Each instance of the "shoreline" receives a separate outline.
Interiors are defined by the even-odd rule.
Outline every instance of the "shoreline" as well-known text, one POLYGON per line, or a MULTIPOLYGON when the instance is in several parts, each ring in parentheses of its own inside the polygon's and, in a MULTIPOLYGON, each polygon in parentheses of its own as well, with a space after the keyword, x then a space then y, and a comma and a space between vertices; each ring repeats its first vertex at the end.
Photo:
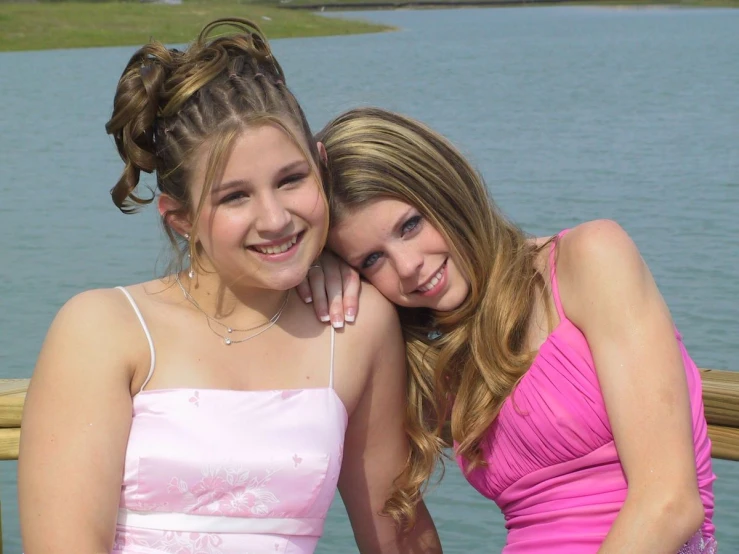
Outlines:
POLYGON ((214 3, 195 0, 177 5, 156 3, 106 2, 94 3, 78 2, 17 2, 0 0, 4 15, 0 20, 0 52, 31 51, 103 47, 134 47, 142 45, 154 36, 166 44, 182 44, 191 40, 206 21, 214 18, 238 15, 252 19, 260 25, 269 39, 319 37, 396 31, 393 27, 350 18, 322 18, 320 12, 380 11, 404 9, 450 9, 507 7, 584 6, 624 9, 686 8, 739 8, 739 0, 458 0, 356 0, 342 0, 323 2, 312 0, 279 0, 286 3, 267 4, 262 0, 238 5, 228 0, 218 0, 214 3))
POLYGON ((339 0, 335 2, 312 2, 308 0, 298 0, 280 5, 280 9, 299 11, 329 12, 340 11, 381 11, 403 9, 446 9, 469 8, 522 7, 549 6, 579 6, 645 9, 660 8, 739 8, 739 0, 603 0, 445 0, 404 0, 398 1, 374 0, 339 0))

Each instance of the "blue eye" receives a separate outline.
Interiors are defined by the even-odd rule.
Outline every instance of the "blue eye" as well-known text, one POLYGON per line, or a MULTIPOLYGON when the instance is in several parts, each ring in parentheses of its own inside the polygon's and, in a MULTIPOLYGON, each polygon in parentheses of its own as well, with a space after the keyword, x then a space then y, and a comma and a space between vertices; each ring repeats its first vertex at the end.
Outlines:
POLYGON ((420 215, 409 218, 403 225, 402 228, 402 234, 404 235, 414 230, 420 225, 422 218, 420 215))
POLYGON ((380 253, 375 253, 371 254, 363 261, 361 265, 361 269, 367 269, 376 263, 379 259, 381 255, 380 253))

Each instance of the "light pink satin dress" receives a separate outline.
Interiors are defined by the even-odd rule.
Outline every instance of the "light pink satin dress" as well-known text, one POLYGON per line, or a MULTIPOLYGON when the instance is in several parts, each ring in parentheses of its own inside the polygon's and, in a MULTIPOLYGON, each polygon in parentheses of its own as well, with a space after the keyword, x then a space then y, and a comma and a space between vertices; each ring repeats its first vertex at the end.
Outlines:
MULTIPOLYGON (((201 389, 142 390, 134 397, 131 429, 127 449, 113 554, 239 554, 262 553, 305 554, 314 552, 335 492, 341 466, 344 436, 348 421, 345 407, 333 388, 333 358, 334 332, 332 328, 330 377, 328 388, 246 391, 201 389)), ((154 345, 141 313, 129 293, 122 289, 132 304, 149 339, 152 362, 146 386, 155 366, 154 345)))
MULTIPOLYGON (((467 475, 468 481, 483 495, 495 501, 505 516, 508 533, 504 554, 595 554, 608 533, 626 498, 627 482, 619 459, 589 345, 581 331, 566 317, 560 300, 556 277, 553 248, 550 262, 553 298, 561 322, 542 345, 532 365, 505 404, 482 442, 483 454, 488 466, 477 468, 467 475)), ((710 554, 717 551, 712 520, 714 505, 711 445, 707 433, 699 371, 687 353, 680 334, 676 332, 686 373, 690 396, 698 486, 705 510, 705 517, 702 527, 681 550, 679 554, 710 554)), ((464 471, 467 463, 457 459, 464 471)))

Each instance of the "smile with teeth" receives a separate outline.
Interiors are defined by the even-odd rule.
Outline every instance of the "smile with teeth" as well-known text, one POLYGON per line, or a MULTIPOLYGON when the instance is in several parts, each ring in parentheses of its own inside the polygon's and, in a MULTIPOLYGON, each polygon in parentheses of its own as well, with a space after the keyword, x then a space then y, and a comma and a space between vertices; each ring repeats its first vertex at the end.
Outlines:
POLYGON ((425 284, 419 287, 418 286, 418 290, 422 292, 427 292, 431 290, 438 284, 442 277, 446 266, 446 262, 433 277, 425 284))
POLYGON ((251 247, 261 253, 270 255, 279 254, 285 252, 295 245, 300 235, 297 234, 292 237, 286 241, 280 244, 273 245, 267 246, 260 246, 255 245, 251 247))

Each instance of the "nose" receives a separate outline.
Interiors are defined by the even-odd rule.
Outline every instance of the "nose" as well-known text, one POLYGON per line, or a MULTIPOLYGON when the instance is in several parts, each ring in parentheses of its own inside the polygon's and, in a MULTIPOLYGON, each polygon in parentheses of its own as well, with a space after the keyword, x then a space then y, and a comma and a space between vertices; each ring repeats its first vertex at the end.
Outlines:
POLYGON ((265 233, 278 233, 284 230, 291 222, 291 214, 273 191, 260 195, 255 228, 260 232, 265 233))
POLYGON ((405 281, 409 281, 407 285, 414 289, 418 285, 417 281, 423 264, 423 255, 416 249, 415 249, 411 243, 405 247, 396 251, 393 256, 397 273, 400 278, 404 283, 404 288, 406 288, 405 281))

